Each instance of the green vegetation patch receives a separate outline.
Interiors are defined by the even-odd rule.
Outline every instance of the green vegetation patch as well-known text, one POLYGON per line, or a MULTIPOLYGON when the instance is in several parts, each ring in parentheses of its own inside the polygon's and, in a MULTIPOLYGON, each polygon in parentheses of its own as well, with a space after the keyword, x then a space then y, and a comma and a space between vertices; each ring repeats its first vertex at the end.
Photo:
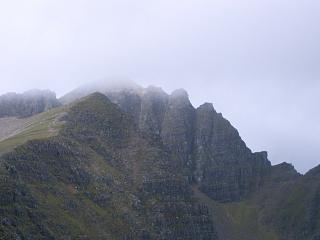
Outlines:
POLYGON ((238 237, 234 239, 246 239, 251 240, 249 239, 270 240, 277 240, 279 239, 276 234, 265 226, 260 223, 259 218, 259 212, 257 207, 245 201, 240 202, 223 204, 221 205, 227 215, 231 221, 235 237, 238 237))

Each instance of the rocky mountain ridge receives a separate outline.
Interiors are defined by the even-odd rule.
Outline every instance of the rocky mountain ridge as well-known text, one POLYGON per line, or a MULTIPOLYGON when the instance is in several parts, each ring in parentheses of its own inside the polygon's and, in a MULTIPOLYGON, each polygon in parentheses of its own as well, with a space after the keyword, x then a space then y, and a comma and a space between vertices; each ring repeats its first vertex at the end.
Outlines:
MULTIPOLYGON (((0 156, 0 236, 5 239, 160 239, 281 240, 316 240, 320 239, 319 166, 300 176, 292 165, 286 163, 271 166, 266 152, 253 153, 242 140, 237 130, 208 102, 195 109, 190 102, 186 91, 179 89, 170 95, 155 87, 143 88, 135 86, 115 89, 91 87, 90 91, 75 90, 61 99, 68 99, 69 103, 60 99, 65 105, 37 115, 34 121, 41 122, 32 129, 31 133, 19 135, 11 137, 10 144, 16 147, 0 156), (49 135, 53 122, 56 126, 55 134, 49 135)), ((6 148, 8 142, 0 140, 0 149, 6 148)))

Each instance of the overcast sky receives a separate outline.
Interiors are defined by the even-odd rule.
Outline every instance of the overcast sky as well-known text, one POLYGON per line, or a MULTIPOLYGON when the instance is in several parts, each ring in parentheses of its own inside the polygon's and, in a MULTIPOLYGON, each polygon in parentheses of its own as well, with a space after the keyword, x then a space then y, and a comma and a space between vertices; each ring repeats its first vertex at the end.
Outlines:
POLYGON ((184 88, 189 92, 190 98, 195 107, 204 102, 213 102, 215 108, 231 121, 251 149, 255 151, 267 150, 273 164, 285 161, 293 163, 301 173, 320 163, 320 4, 318 0, 129 0, 0 0, 0 94, 9 91, 22 91, 32 88, 48 88, 54 90, 60 96, 77 86, 86 82, 114 76, 128 77, 144 86, 157 85, 169 92, 176 88, 184 88))

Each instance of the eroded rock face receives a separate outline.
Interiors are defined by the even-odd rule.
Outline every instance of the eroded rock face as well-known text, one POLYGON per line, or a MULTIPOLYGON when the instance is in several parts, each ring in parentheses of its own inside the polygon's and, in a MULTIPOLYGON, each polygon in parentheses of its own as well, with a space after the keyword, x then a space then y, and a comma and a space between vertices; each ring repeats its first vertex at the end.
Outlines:
POLYGON ((0 96, 0 117, 26 117, 30 116, 46 111, 50 109, 61 105, 57 99, 55 93, 47 90, 43 91, 37 90, 33 90, 20 94, 10 93, 0 96))

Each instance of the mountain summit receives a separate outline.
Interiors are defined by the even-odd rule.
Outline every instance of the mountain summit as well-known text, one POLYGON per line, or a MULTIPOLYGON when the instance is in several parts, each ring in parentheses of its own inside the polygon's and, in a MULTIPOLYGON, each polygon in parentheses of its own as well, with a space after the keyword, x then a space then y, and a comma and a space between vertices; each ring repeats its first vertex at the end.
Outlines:
POLYGON ((181 89, 169 94, 156 87, 143 88, 135 85, 115 87, 94 85, 90 87, 76 89, 59 100, 65 105, 49 109, 44 108, 40 113, 25 119, 19 130, 7 130, 0 141, 0 236, 4 239, 174 239, 287 240, 297 239, 315 240, 320 238, 319 172, 317 168, 302 176, 290 165, 286 163, 274 166, 268 160, 266 152, 253 153, 246 145, 235 128, 207 102, 195 109, 190 102, 187 92, 181 89))

